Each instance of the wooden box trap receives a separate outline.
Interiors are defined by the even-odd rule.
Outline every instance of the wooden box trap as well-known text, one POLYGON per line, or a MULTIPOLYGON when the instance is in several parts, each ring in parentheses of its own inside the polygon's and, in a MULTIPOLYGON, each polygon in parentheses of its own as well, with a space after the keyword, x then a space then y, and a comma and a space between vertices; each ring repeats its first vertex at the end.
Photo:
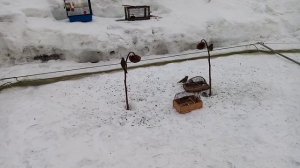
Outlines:
POLYGON ((191 112, 193 110, 202 108, 203 104, 202 100, 201 100, 200 96, 195 96, 194 94, 185 92, 180 92, 182 93, 177 93, 174 98, 173 102, 173 106, 179 113, 183 114, 191 112))

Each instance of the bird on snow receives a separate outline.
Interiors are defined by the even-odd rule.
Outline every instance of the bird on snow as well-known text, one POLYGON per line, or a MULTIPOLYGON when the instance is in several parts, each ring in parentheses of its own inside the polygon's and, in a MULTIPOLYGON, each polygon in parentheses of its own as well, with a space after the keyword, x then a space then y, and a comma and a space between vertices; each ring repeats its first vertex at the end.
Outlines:
POLYGON ((186 83, 188 79, 188 76, 186 76, 177 83, 186 83))
POLYGON ((127 73, 127 66, 126 62, 124 58, 122 58, 121 61, 121 65, 125 73, 127 73))

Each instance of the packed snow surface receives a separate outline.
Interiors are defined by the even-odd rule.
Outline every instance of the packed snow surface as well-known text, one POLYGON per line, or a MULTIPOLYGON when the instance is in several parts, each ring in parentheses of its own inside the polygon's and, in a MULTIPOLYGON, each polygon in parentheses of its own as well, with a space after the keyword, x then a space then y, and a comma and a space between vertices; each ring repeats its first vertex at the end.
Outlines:
POLYGON ((130 111, 125 111, 125 98, 123 80, 123 72, 95 75, 79 80, 59 82, 52 84, 35 87, 13 88, 1 91, 0 96, 0 168, 18 168, 22 167, 31 168, 122 168, 126 167, 135 168, 221 168, 231 168, 235 167, 250 168, 295 168, 300 166, 300 75, 299 66, 281 57, 273 55, 236 55, 212 60, 212 72, 213 96, 209 98, 202 98, 205 107, 185 115, 178 114, 172 106, 172 101, 176 93, 183 91, 182 85, 176 83, 186 75, 191 77, 200 75, 208 79, 207 60, 197 60, 178 63, 173 63, 162 66, 132 69, 128 72, 128 79, 130 111))
POLYGON ((157 55, 180 52, 195 48, 196 44, 203 38, 213 43, 217 47, 243 43, 262 41, 289 42, 300 42, 300 7, 299 0, 263 0, 225 0, 145 0, 91 0, 94 14, 93 23, 70 23, 67 18, 62 0, 0 0, 0 66, 32 62, 35 56, 46 54, 59 54, 61 58, 78 62, 95 62, 124 56, 130 51, 134 51, 142 55, 157 55), (124 17, 122 5, 150 5, 153 17, 151 20, 134 22, 118 21, 124 17))

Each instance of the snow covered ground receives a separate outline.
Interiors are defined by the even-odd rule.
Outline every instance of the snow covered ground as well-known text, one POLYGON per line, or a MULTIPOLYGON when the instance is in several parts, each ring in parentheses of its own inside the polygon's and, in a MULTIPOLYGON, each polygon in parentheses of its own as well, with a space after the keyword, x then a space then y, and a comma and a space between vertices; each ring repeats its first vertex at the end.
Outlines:
POLYGON ((45 54, 61 54, 64 59, 80 62, 92 62, 117 58, 125 55, 130 51, 134 51, 142 55, 157 55, 180 52, 195 48, 196 44, 203 38, 214 43, 216 47, 228 46, 243 43, 262 41, 277 42, 300 42, 300 9, 299 0, 289 0, 281 1, 267 0, 263 1, 259 0, 188 0, 150 0, 92 0, 93 10, 95 15, 93 23, 69 23, 66 16, 62 0, 0 0, 0 66, 4 66, 32 62, 34 56, 45 54), (119 22, 115 20, 124 18, 122 4, 131 5, 151 5, 153 15, 161 17, 147 21, 129 22, 119 22))
POLYGON ((281 57, 270 55, 237 55, 212 60, 213 94, 212 98, 203 98, 204 108, 185 115, 178 114, 172 107, 172 101, 175 94, 183 90, 181 85, 175 83, 186 75, 193 76, 203 75, 207 80, 207 60, 196 60, 177 63, 172 63, 162 66, 132 69, 128 72, 129 100, 132 110, 126 112, 123 80, 123 73, 119 72, 96 75, 79 80, 58 82, 54 84, 45 85, 37 87, 15 88, 1 91, 0 98, 0 168, 17 168, 22 167, 31 168, 94 168, 98 167, 121 168, 127 167, 172 168, 232 168, 236 167, 251 168, 295 168, 300 166, 300 78, 299 66, 281 57))
MULTIPOLYGON (((149 167, 190 168, 198 167, 203 168, 235 167, 256 168, 293 168, 300 167, 300 77, 299 66, 279 56, 256 53, 251 55, 237 55, 212 60, 213 91, 214 95, 210 98, 203 98, 204 108, 185 115, 178 114, 172 107, 172 101, 175 94, 184 90, 176 82, 185 76, 203 76, 207 79, 207 60, 197 60, 129 70, 128 79, 130 111, 125 111, 125 99, 122 72, 100 74, 78 80, 66 81, 35 87, 11 88, 0 91, 0 168, 99 168, 149 167)), ((133 51, 140 55, 144 56, 139 64, 150 63, 149 59, 180 52, 194 52, 197 42, 204 38, 214 44, 216 48, 261 41, 273 43, 271 47, 275 49, 300 49, 300 5, 299 0, 276 1, 272 0, 191 0, 187 1, 181 0, 91 0, 94 14, 93 23, 68 23, 62 0, 0 0, 0 78, 108 64, 117 64, 111 67, 99 68, 94 71, 105 70, 109 68, 119 68, 119 58, 126 56, 129 51, 133 51), (160 17, 145 21, 129 22, 115 21, 124 18, 122 5, 151 5, 153 15, 160 17), (41 54, 58 54, 67 60, 42 63, 33 60, 33 57, 41 54)), ((299 55, 289 52, 287 56, 299 61, 299 55)), ((36 76, 36 78, 55 77, 62 74, 56 74, 52 76, 36 76)), ((184 57, 205 56, 202 54, 184 55, 184 57)), ((244 49, 253 49, 252 45, 244 49)), ((216 54, 221 51, 212 51, 216 54)))

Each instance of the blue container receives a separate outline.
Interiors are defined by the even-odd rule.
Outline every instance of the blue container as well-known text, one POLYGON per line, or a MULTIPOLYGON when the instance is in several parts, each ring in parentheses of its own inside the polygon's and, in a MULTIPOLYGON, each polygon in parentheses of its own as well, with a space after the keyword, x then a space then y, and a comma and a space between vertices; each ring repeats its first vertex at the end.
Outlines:
POLYGON ((92 15, 78 15, 76 16, 69 16, 70 23, 71 22, 91 22, 92 20, 92 15))
POLYGON ((64 0, 66 12, 68 17, 71 23, 72 22, 88 22, 92 21, 92 16, 93 14, 91 6, 90 0, 64 0))

